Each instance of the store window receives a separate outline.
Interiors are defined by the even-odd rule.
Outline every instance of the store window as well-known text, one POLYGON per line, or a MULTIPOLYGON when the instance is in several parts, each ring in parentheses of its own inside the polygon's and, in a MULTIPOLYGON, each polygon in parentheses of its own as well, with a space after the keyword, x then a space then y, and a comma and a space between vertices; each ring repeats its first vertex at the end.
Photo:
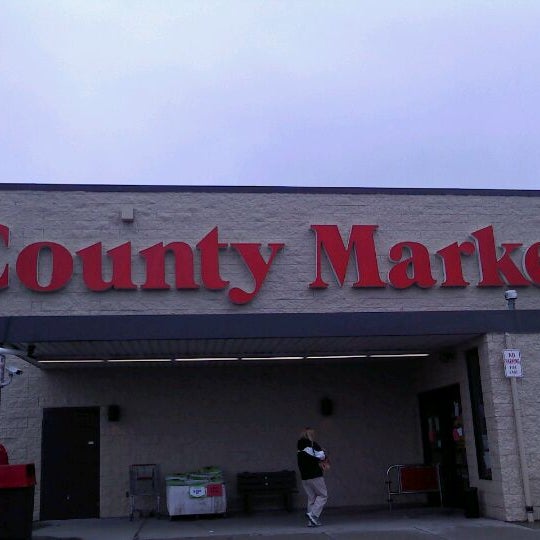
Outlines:
POLYGON ((466 352, 466 357, 472 412, 479 479, 492 480, 492 473, 489 444, 484 406, 484 401, 481 383, 480 368, 478 349, 474 348, 466 352))

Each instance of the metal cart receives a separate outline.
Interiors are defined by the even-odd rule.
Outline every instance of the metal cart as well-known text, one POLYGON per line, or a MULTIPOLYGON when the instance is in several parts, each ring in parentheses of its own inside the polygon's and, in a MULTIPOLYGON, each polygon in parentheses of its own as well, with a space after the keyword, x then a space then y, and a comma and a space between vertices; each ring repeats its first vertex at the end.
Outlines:
POLYGON ((387 478, 386 482, 388 498, 389 510, 392 510, 393 495, 433 493, 438 493, 441 507, 443 506, 443 498, 441 484, 440 473, 438 464, 429 465, 423 464, 398 465, 389 466, 386 474, 387 478))
POLYGON ((156 464, 132 464, 129 468, 130 492, 130 520, 133 520, 136 510, 141 516, 144 511, 154 512, 159 516, 160 510, 160 477, 159 466, 156 464), (136 506, 136 498, 142 497, 145 500, 154 499, 154 505, 150 510, 147 505, 143 508, 136 506))

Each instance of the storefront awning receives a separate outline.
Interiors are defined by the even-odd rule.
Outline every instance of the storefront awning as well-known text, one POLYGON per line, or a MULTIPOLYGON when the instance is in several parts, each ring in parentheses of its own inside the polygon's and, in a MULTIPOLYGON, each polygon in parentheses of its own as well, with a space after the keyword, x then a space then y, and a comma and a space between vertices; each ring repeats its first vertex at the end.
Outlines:
POLYGON ((530 310, 512 311, 495 311, 363 313, 289 313, 202 315, 148 315, 0 317, 0 332, 2 346, 20 351, 20 356, 32 363, 44 367, 58 366, 58 361, 78 361, 89 360, 105 364, 111 361, 164 360, 227 360, 243 358, 338 356, 355 355, 434 353, 447 350, 489 332, 524 332, 540 330, 540 311, 530 310))

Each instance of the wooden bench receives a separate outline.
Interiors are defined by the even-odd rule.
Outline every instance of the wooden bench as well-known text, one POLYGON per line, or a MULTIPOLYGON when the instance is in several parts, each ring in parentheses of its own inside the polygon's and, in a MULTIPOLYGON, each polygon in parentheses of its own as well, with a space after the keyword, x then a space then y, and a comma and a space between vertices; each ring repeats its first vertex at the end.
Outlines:
POLYGON ((293 510, 293 502, 292 498, 293 494, 298 492, 295 471, 283 470, 284 471, 266 472, 245 472, 237 474, 237 488, 238 494, 242 497, 244 510, 247 513, 251 513, 253 509, 253 499, 260 497, 282 497, 285 509, 289 512, 293 510))

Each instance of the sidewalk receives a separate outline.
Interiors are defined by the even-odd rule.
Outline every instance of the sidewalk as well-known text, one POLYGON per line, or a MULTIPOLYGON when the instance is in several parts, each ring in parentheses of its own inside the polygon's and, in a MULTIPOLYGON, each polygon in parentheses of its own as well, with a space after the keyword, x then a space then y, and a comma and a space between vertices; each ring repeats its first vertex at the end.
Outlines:
POLYGON ((416 508, 404 510, 383 510, 367 512, 338 509, 325 510, 323 526, 315 528, 307 528, 305 516, 300 512, 260 512, 248 516, 240 514, 229 517, 184 517, 173 521, 166 517, 138 519, 118 518, 39 522, 34 524, 33 538, 43 540, 63 539, 78 540, 168 540, 214 538, 221 540, 249 540, 248 537, 259 536, 272 537, 267 540, 493 540, 540 540, 540 525, 512 524, 485 518, 467 519, 459 512, 444 509, 416 508))

